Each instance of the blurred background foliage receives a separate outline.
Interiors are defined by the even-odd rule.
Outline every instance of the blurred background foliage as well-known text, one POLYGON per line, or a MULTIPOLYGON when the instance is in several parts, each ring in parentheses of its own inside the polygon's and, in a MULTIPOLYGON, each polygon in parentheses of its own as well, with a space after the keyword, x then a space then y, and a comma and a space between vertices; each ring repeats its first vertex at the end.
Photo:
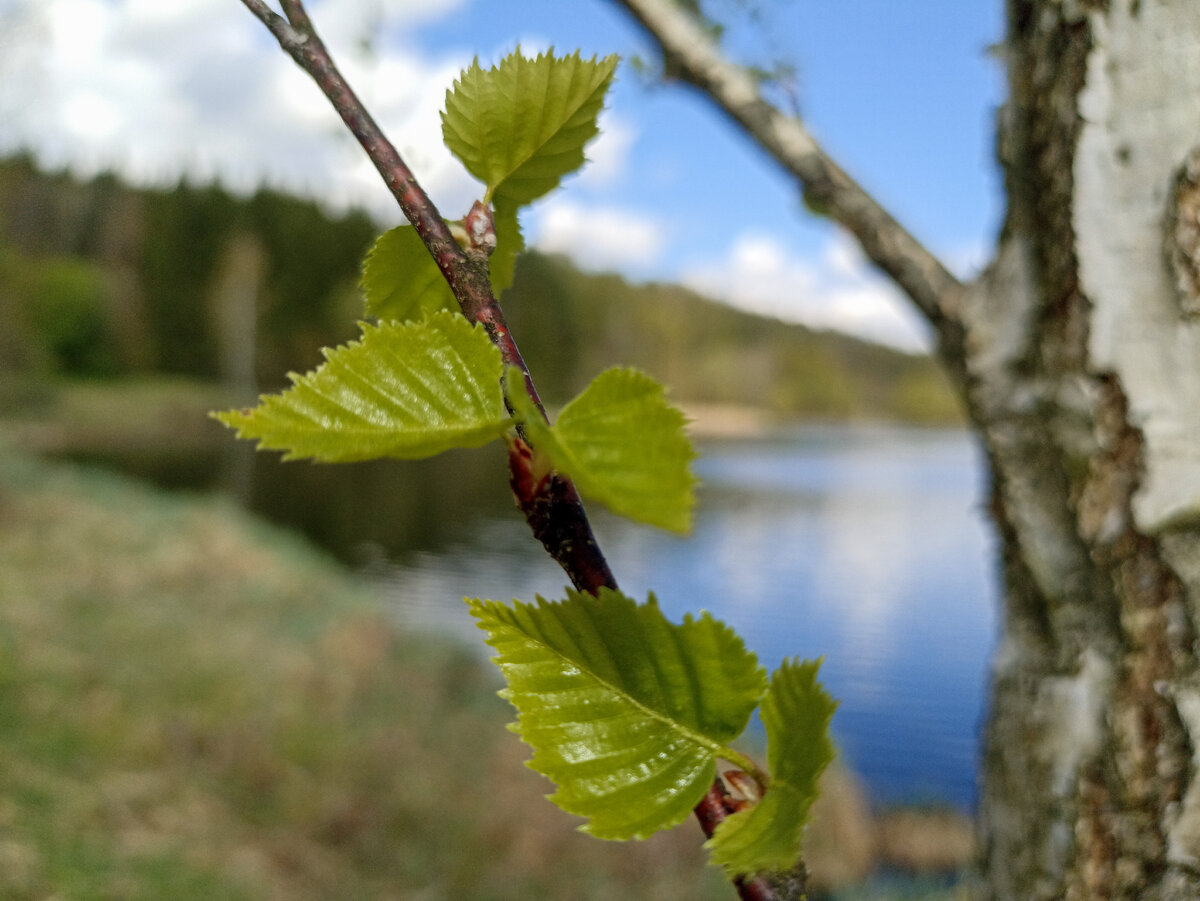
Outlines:
MULTIPOLYGON (((162 374, 275 390, 289 370, 307 370, 320 362, 319 347, 352 339, 361 310, 357 284, 362 257, 381 226, 358 211, 335 215, 315 204, 264 188, 248 198, 234 195, 219 186, 181 182, 169 190, 134 189, 105 174, 84 182, 64 172, 42 172, 29 157, 0 160, 0 372, 9 376, 110 378, 162 374)), ((751 406, 782 417, 891 419, 933 424, 958 422, 956 405, 935 364, 928 357, 904 354, 851 338, 742 313, 670 284, 630 284, 619 276, 583 273, 564 258, 530 252, 520 260, 515 281, 502 302, 544 396, 559 403, 576 394, 599 370, 614 364, 637 365, 666 383, 680 402, 751 406)))
POLYGON ((0 314, 10 326, 0 363, 8 371, 40 365, 55 373, 104 377, 159 372, 209 379, 222 378, 222 345, 237 338, 223 333, 220 311, 230 292, 247 291, 256 301, 256 363, 263 377, 278 383, 287 367, 306 355, 315 359, 315 347, 353 335, 357 274, 361 258, 378 229, 363 213, 332 216, 312 203, 264 189, 248 198, 237 197, 217 186, 181 182, 169 190, 135 190, 106 175, 83 182, 66 173, 42 173, 27 156, 0 161, 0 314), (248 244, 255 259, 233 280, 227 272, 248 244))

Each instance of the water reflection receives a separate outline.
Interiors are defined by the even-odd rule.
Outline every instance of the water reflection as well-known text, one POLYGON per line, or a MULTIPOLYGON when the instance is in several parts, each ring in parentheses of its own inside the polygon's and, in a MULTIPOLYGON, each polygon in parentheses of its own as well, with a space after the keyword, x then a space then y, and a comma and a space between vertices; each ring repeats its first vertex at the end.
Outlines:
MULTIPOLYGON (((653 589, 670 618, 706 608, 736 627, 769 667, 787 656, 824 657, 823 678, 841 703, 834 725, 841 748, 881 802, 941 799, 965 806, 973 803, 975 739, 981 715, 985 667, 994 629, 989 539, 981 509, 981 467, 970 439, 963 433, 842 427, 802 430, 768 442, 727 443, 708 448, 696 467, 705 484, 695 534, 684 540, 595 512, 596 532, 624 589, 640 598, 653 589)), ((402 619, 414 627, 454 631, 483 646, 459 599, 465 595, 507 599, 560 596, 565 578, 514 516, 479 520, 464 539, 447 547, 406 554, 381 574, 402 619)))

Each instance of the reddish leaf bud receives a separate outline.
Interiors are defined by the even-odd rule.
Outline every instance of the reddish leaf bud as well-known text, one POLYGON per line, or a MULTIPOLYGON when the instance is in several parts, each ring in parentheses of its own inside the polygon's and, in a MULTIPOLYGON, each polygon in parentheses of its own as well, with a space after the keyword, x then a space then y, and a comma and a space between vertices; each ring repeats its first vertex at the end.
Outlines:
POLYGON ((488 256, 496 249, 497 241, 493 217, 489 206, 477 200, 463 221, 467 235, 468 249, 483 251, 488 256))

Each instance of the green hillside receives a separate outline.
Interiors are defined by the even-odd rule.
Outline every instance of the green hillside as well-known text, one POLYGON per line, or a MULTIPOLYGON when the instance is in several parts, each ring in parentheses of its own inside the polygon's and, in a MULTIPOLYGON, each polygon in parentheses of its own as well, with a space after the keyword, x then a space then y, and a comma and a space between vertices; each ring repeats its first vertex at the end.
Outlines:
MULTIPOLYGON (((380 227, 361 214, 334 215, 314 204, 263 188, 251 197, 236 196, 218 186, 181 183, 168 190, 133 189, 106 175, 84 182, 64 173, 44 173, 27 157, 0 160, 0 377, 0 404, 26 403, 54 376, 107 378, 164 374, 221 382, 244 389, 279 387, 287 370, 307 370, 320 361, 319 347, 352 338, 361 309, 356 283, 362 257, 380 227)), ((955 403, 933 361, 831 333, 821 333, 736 311, 674 285, 628 283, 619 276, 584 274, 565 259, 528 253, 519 262, 515 283, 501 300, 542 392, 551 401, 566 400, 606 365, 640 366, 668 384, 675 398, 686 403, 748 406, 782 417, 890 419, 931 423, 957 422, 955 403)))
POLYGON ((904 354, 840 334, 813 330, 744 313, 678 286, 658 284, 631 285, 619 276, 583 274, 565 258, 528 253, 519 260, 515 284, 502 300, 506 313, 534 374, 550 372, 554 383, 544 391, 553 399, 564 399, 581 390, 590 378, 606 366, 621 364, 639 366, 670 386, 674 397, 685 402, 731 404, 762 408, 781 416, 830 419, 877 418, 930 423, 957 422, 958 411, 943 376, 931 358, 904 354))

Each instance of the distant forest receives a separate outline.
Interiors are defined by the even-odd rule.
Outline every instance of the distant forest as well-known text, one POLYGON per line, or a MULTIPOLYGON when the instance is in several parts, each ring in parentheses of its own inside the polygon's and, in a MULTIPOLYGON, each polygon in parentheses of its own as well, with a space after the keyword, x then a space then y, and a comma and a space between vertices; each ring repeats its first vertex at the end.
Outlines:
MULTIPOLYGON (((275 390, 288 370, 305 371, 320 363, 319 347, 352 339, 362 310, 357 285, 361 260, 381 227, 361 212, 335 217, 316 204, 264 188, 248 198, 216 186, 184 182, 166 190, 131 188, 110 174, 83 181, 63 172, 44 172, 27 156, 0 159, 0 386, 0 403, 19 401, 19 387, 63 377, 108 378, 169 374, 275 390)), ((520 258, 514 283, 501 300, 543 396, 553 403, 570 397, 607 365, 637 365, 669 385, 676 401, 752 406, 782 417, 833 419, 891 419, 935 424, 958 422, 958 410, 943 377, 930 358, 902 353, 844 336, 745 314, 674 285, 629 283, 619 276, 583 273, 564 258, 529 252, 520 258)))

